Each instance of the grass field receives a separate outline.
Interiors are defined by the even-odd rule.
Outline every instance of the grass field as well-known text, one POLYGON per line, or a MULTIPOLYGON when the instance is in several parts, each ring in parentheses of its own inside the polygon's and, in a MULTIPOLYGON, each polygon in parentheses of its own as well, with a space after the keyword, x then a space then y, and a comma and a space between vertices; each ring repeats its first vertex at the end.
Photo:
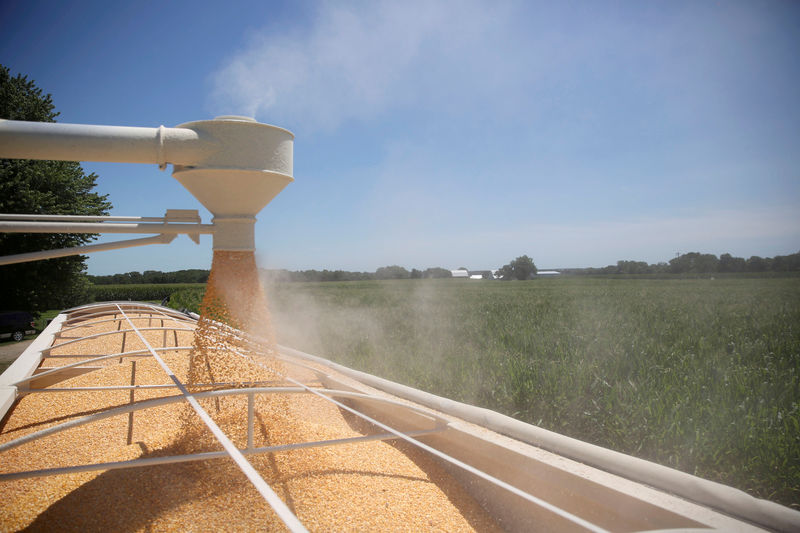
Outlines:
POLYGON ((357 368, 448 397, 497 410, 542 427, 741 488, 753 494, 798 507, 800 501, 800 278, 707 280, 593 279, 572 277, 521 282, 446 280, 403 280, 390 282, 286 283, 268 288, 276 332, 280 342, 357 368))

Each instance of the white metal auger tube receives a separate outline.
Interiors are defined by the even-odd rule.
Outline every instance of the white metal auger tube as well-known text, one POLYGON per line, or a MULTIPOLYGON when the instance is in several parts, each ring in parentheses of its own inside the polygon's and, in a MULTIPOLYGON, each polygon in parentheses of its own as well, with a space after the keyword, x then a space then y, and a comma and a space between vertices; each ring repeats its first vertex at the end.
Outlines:
POLYGON ((260 123, 249 117, 223 116, 212 120, 189 122, 174 128, 148 128, 29 122, 0 120, 0 158, 14 158, 81 161, 143 163, 157 164, 163 169, 168 164, 173 164, 173 176, 191 192, 214 216, 214 250, 253 251, 255 215, 293 180, 293 134, 285 129, 260 123))
POLYGON ((9 158, 51 160, 144 163, 155 163, 162 166, 168 163, 195 164, 202 160, 202 154, 212 148, 208 139, 201 139, 197 132, 180 128, 164 128, 132 127, 0 120, 0 158, 9 158))

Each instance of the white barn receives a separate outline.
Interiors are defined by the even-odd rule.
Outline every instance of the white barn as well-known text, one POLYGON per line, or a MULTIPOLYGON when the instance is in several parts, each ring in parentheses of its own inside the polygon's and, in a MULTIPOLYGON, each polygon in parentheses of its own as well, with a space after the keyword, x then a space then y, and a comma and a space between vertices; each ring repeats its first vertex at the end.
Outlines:
POLYGON ((537 275, 542 276, 557 276, 561 274, 560 272, 553 270, 541 270, 537 272, 537 275))

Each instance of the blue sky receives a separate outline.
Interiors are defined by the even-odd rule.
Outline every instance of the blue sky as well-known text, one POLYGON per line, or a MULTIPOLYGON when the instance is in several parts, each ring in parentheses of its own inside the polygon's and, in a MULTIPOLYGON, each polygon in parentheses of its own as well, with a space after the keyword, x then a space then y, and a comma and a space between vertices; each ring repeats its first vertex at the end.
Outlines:
MULTIPOLYGON (((140 126, 174 125, 224 114, 250 115, 295 133, 294 181, 259 214, 256 232, 258 260, 264 268, 373 270, 380 266, 496 268, 525 253, 541 268, 603 266, 621 259, 667 261, 679 252, 772 256, 798 252, 800 243, 800 2, 768 1, 535 2, 531 1, 277 2, 51 2, 6 0, 0 4, 0 63, 25 74, 53 96, 62 122, 140 126)), ((167 173, 153 166, 85 163, 84 168, 99 175, 98 191, 109 194, 117 215, 161 216, 167 208, 198 208, 206 222, 211 215, 167 173)), ((89 257, 89 273, 100 274, 152 269, 209 268, 212 239, 206 235, 198 246, 181 236, 170 245, 98 253, 89 257)))

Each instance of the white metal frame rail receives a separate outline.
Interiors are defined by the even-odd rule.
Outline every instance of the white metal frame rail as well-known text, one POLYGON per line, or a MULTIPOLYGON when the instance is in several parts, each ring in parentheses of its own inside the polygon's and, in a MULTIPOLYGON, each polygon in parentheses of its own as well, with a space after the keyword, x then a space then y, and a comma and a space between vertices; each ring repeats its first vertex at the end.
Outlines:
MULTIPOLYGON (((308 391, 302 387, 254 387, 217 390, 193 393, 196 399, 216 398, 228 396, 244 395, 248 397, 248 418, 247 447, 238 451, 248 455, 344 444, 395 439, 399 437, 390 432, 363 436, 260 447, 254 447, 255 418, 254 413, 255 394, 304 394, 308 391)), ((200 453, 103 463, 95 463, 68 467, 44 469, 0 474, 0 481, 88 471, 128 468, 223 458, 229 455, 225 452, 202 452, 200 453)), ((184 401, 183 396, 168 396, 109 409, 56 425, 18 438, 0 445, 1 453, 35 440, 83 425, 112 417, 184 401)), ((322 388, 323 392, 335 397, 352 398, 390 404, 415 412, 431 419, 435 424, 433 428, 406 432, 406 435, 420 436, 445 431, 447 424, 446 420, 432 415, 425 410, 417 408, 395 401, 366 394, 322 388)), ((65 388, 58 392, 109 389, 65 388)), ((173 385, 158 385, 159 388, 178 388, 173 385)), ((126 387, 115 387, 111 390, 122 389, 126 387)))
POLYGON ((227 453, 288 528, 292 531, 302 532, 307 530, 289 508, 265 481, 244 456, 213 420, 209 414, 204 410, 195 397, 178 378, 136 327, 118 303, 117 308, 160 366, 177 387, 183 397, 190 405, 227 453))
POLYGON ((0 214, 0 232, 15 233, 104 233, 157 234, 150 237, 94 244, 10 255, 0 257, 0 265, 5 265, 89 253, 155 244, 169 244, 179 234, 186 234, 199 245, 199 234, 214 234, 214 225, 202 224, 197 210, 180 210, 168 209, 163 217, 107 216, 55 215, 0 214))
MULTIPOLYGON (((213 214, 214 250, 255 250, 254 229, 257 213, 275 197, 292 180, 294 134, 282 128, 260 123, 249 117, 221 116, 214 119, 188 122, 174 128, 151 128, 49 123, 0 120, 0 158, 105 162, 156 163, 163 171, 169 163, 173 165, 172 175, 213 214)), ((14 262, 163 242, 172 238, 168 235, 151 238, 58 251, 60 255, 40 255, 15 258, 14 262)), ((88 232, 80 229, 77 222, 69 229, 56 229, 52 226, 41 231, 61 233, 87 232, 99 234, 97 227, 88 232)), ((37 222, 22 230, 13 230, 15 222, 8 222, 0 231, 31 231, 37 222)), ((113 231, 111 223, 101 231, 113 231)), ((152 233, 171 233, 165 230, 152 233)))
MULTIPOLYGON (((17 381, 12 385, 23 388, 34 380, 89 363, 117 357, 153 357, 172 382, 167 384, 100 387, 75 387, 20 390, 20 394, 49 393, 96 390, 177 389, 179 394, 124 405, 88 415, 43 429, 0 445, 0 453, 32 441, 72 428, 107 418, 183 401, 188 402, 224 449, 219 451, 42 469, 0 474, 0 481, 90 471, 140 467, 173 463, 226 458, 232 459, 291 531, 306 531, 305 527, 247 460, 247 455, 368 441, 401 439, 416 447, 590 531, 602 533, 606 530, 554 505, 420 441, 418 437, 447 430, 448 422, 429 410, 373 395, 313 387, 275 370, 257 359, 234 349, 234 353, 259 365, 275 375, 280 380, 295 386, 252 387, 196 392, 190 392, 160 356, 159 352, 192 349, 185 346, 154 348, 142 335, 142 331, 168 329, 187 331, 195 328, 156 328, 137 327, 133 322, 148 317, 129 317, 124 307, 128 307, 128 312, 149 312, 158 319, 195 322, 184 315, 175 317, 147 304, 116 302, 112 304, 96 304, 68 310, 79 315, 64 322, 71 329, 78 326, 77 321, 89 318, 91 323, 106 322, 90 320, 114 312, 114 320, 127 322, 129 329, 86 336, 80 340, 126 331, 135 333, 147 349, 99 356, 51 369, 17 381), (261 394, 312 394, 382 430, 382 433, 347 438, 259 447, 254 446, 254 410, 255 396, 261 394), (225 397, 235 395, 248 395, 247 448, 238 449, 199 403, 200 399, 225 397), (433 427, 405 432, 381 422, 339 400, 348 398, 396 405, 432 420, 433 427)), ((258 339, 220 323, 221 328, 229 329, 257 348, 261 346, 258 339)), ((319 373, 317 368, 290 360, 280 354, 269 354, 319 373)), ((70 340, 42 351, 46 352, 78 341, 70 340)), ((214 383, 201 386, 225 386, 230 384, 214 383)))
MULTIPOLYGON (((412 445, 472 474, 555 514, 575 524, 595 533, 607 533, 607 530, 577 516, 487 473, 453 457, 433 447, 426 444, 411 436, 381 422, 325 394, 325 392, 308 386, 288 376, 282 374, 264 365, 260 365, 268 370, 277 374, 284 379, 323 399, 400 439, 404 440, 412 445)), ((248 357, 234 349, 232 351, 242 357, 248 357)), ((253 361, 259 364, 258 360, 253 361)))

